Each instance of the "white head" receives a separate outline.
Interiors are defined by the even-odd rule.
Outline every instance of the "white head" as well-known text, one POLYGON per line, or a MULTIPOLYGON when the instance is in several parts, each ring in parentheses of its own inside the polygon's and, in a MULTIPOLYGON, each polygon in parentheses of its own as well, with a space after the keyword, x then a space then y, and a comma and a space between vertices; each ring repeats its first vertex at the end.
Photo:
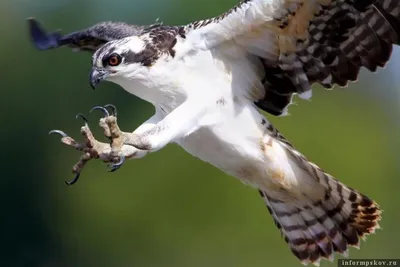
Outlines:
POLYGON ((173 48, 176 43, 176 38, 166 38, 160 39, 148 33, 140 36, 134 36, 118 40, 108 42, 97 50, 92 57, 92 70, 90 74, 90 83, 93 89, 100 81, 105 80, 111 81, 121 85, 125 82, 129 80, 144 78, 154 64, 159 60, 165 60, 169 57, 174 57, 174 52, 173 48))

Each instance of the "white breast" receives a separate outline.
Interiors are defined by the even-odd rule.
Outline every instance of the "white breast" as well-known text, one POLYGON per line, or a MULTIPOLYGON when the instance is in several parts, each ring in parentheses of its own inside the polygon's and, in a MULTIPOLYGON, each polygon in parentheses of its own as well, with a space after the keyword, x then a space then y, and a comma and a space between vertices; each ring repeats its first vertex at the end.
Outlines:
POLYGON ((252 170, 255 172, 261 169, 256 165, 263 165, 264 156, 260 146, 260 142, 264 134, 260 123, 262 117, 254 107, 250 106, 246 107, 232 105, 233 108, 227 107, 221 107, 224 119, 217 124, 203 126, 194 132, 177 142, 180 145, 189 153, 219 168, 232 175, 240 178, 245 170, 252 170), (234 110, 238 108, 241 110, 234 110))

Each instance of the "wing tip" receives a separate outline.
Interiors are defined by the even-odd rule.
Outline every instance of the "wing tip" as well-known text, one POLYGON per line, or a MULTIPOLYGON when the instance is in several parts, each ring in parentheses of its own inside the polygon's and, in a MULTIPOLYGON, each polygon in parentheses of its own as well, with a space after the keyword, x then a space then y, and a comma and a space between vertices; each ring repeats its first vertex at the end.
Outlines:
POLYGON ((46 50, 59 47, 60 46, 59 41, 61 36, 59 32, 50 33, 50 34, 45 31, 42 27, 38 20, 37 20, 33 17, 31 17, 27 18, 29 29, 30 36, 34 45, 36 49, 41 50, 46 50))

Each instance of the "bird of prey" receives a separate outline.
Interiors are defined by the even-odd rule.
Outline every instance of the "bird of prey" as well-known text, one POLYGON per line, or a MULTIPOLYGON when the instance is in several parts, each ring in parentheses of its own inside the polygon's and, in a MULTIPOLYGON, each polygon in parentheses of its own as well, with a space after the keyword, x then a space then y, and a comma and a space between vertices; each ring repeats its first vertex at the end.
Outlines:
POLYGON ((350 246, 358 247, 361 238, 378 230, 381 211, 376 202, 342 183, 303 156, 267 119, 260 110, 276 116, 286 115, 294 95, 304 99, 310 99, 312 84, 319 84, 326 88, 345 85, 356 80, 362 66, 373 72, 388 62, 394 45, 400 45, 400 2, 396 0, 244 0, 222 15, 180 26, 167 26, 160 23, 144 26, 139 26, 113 22, 103 22, 83 30, 64 35, 59 32, 46 32, 36 19, 29 19, 30 34, 36 48, 44 50, 67 46, 77 50, 90 51, 93 55, 89 82, 93 88, 103 80, 114 82, 130 93, 154 105, 156 113, 133 132, 124 132, 118 126, 115 106, 94 107, 105 112, 99 123, 111 143, 101 143, 94 138, 86 121, 81 130, 86 142, 79 143, 60 130, 51 131, 62 135, 62 142, 82 152, 80 160, 73 168, 76 181, 86 162, 91 159, 99 159, 109 164, 112 170, 118 169, 126 158, 138 159, 171 143, 176 143, 189 153, 258 189, 261 196, 290 249, 303 264, 318 264, 322 258, 333 260, 334 252, 346 255, 350 246))

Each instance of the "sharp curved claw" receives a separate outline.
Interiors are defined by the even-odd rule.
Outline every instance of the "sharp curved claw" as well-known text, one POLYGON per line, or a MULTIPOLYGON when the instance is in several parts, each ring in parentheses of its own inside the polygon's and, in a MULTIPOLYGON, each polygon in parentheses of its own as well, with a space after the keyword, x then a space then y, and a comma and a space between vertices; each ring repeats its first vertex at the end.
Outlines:
POLYGON ((65 181, 65 184, 69 186, 74 184, 79 180, 80 174, 81 173, 77 173, 73 179, 69 181, 65 181))
POLYGON ((49 133, 49 135, 54 134, 54 133, 59 134, 63 137, 68 137, 68 135, 64 132, 60 130, 51 130, 49 133))
POLYGON ((117 117, 117 107, 116 109, 115 105, 111 104, 108 104, 103 107, 105 108, 110 108, 113 116, 117 117))
POLYGON ((105 108, 101 106, 97 106, 93 107, 90 111, 91 114, 94 110, 99 110, 103 111, 103 112, 106 117, 110 116, 108 110, 105 108))
POLYGON ((114 164, 108 164, 108 167, 111 168, 107 171, 111 172, 114 172, 120 168, 123 164, 125 161, 125 157, 126 156, 122 155, 121 154, 119 162, 114 164))
POLYGON ((88 120, 85 115, 84 115, 80 113, 76 115, 76 119, 80 118, 84 121, 86 126, 88 125, 88 120))

